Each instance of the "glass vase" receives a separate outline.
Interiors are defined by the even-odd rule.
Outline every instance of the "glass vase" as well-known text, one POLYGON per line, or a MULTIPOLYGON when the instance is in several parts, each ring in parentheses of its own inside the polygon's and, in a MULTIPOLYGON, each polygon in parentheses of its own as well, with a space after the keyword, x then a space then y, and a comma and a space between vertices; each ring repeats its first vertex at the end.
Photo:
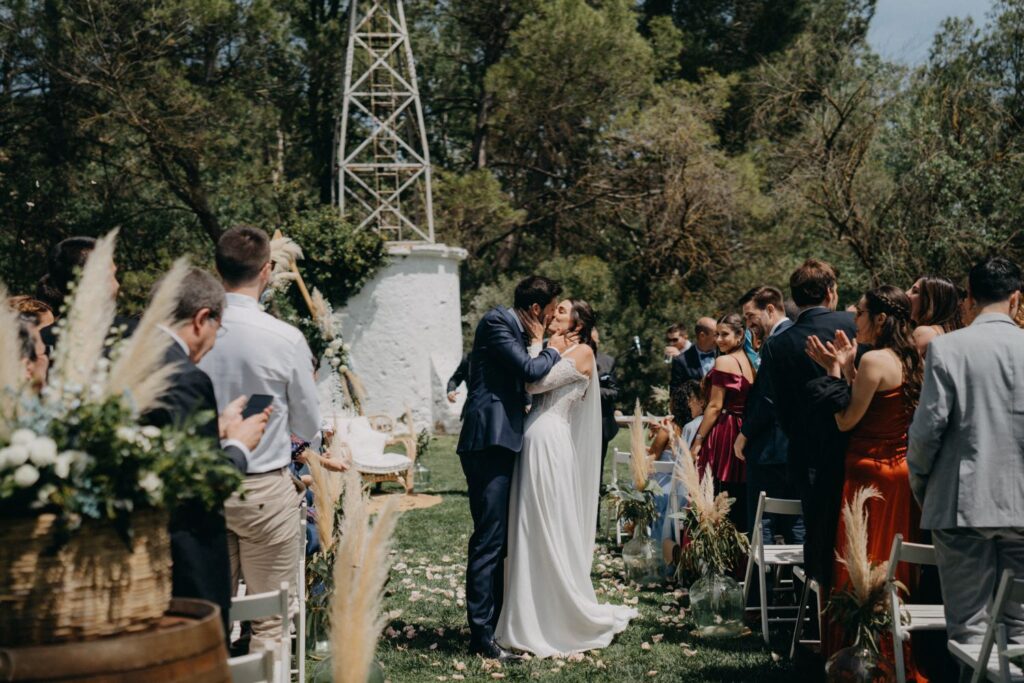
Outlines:
POLYGON ((627 580, 639 584, 656 583, 660 581, 660 553, 657 545, 650 537, 646 524, 636 523, 632 539, 624 544, 622 550, 622 556, 625 568, 625 575, 627 580))
MULTIPOLYGON (((314 666, 312 674, 308 679, 313 683, 333 683, 333 660, 331 655, 319 662, 314 666)), ((367 676, 367 683, 384 683, 385 679, 384 672, 378 662, 372 661, 367 676)))
POLYGON ((712 572, 707 572, 689 588, 690 614, 695 623, 697 633, 704 637, 727 638, 736 637, 744 631, 743 619, 744 611, 743 591, 737 582, 730 577, 712 572))
POLYGON ((896 680, 893 666, 886 658, 877 653, 871 648, 858 642, 851 646, 842 649, 834 653, 828 660, 826 664, 826 680, 831 683, 890 683, 896 680))
POLYGON ((431 480, 431 470, 417 460, 414 466, 414 477, 415 485, 419 488, 424 488, 429 487, 431 480))

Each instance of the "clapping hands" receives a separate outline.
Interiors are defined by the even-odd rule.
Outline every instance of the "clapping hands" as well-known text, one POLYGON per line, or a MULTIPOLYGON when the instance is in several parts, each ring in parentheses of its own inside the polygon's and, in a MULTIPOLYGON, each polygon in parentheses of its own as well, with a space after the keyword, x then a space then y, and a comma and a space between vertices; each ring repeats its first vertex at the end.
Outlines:
POLYGON ((807 338, 806 351, 808 356, 827 371, 829 375, 837 378, 844 376, 851 382, 856 373, 855 362, 857 347, 855 341, 851 339, 841 330, 836 333, 834 341, 824 343, 814 334, 807 338))

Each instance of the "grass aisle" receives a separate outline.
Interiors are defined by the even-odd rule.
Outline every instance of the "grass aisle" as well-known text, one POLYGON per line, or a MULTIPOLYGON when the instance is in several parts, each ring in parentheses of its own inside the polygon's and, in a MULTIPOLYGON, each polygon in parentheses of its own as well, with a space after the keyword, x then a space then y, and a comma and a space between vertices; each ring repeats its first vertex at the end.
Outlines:
MULTIPOLYGON (((570 682, 665 680, 670 681, 805 681, 786 659, 774 657, 761 641, 758 633, 730 641, 705 641, 689 636, 690 625, 678 618, 680 610, 671 588, 617 591, 622 564, 617 554, 601 544, 595 559, 594 580, 602 600, 637 605, 642 615, 607 649, 568 660, 534 660, 500 669, 469 653, 463 594, 466 546, 471 527, 464 480, 455 451, 455 437, 436 438, 425 464, 432 470, 432 482, 422 492, 442 495, 444 501, 431 509, 408 511, 401 517, 396 534, 394 564, 384 609, 390 613, 389 624, 378 646, 378 657, 390 682, 399 683, 410 681, 551 680, 570 682)), ((781 639, 775 651, 783 652, 781 639)))

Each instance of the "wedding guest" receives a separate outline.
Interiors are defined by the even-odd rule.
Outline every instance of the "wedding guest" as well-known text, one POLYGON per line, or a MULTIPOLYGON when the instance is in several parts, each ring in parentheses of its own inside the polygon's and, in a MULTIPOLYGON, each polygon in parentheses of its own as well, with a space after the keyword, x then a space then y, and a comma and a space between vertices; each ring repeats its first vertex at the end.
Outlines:
MULTIPOLYGON (((899 533, 909 542, 919 542, 919 514, 911 495, 906 457, 908 426, 921 391, 922 359, 912 338, 911 303, 906 294, 896 287, 884 285, 865 293, 858 303, 856 317, 857 341, 871 346, 855 367, 858 346, 841 331, 837 331, 834 343, 826 347, 814 334, 808 338, 808 354, 827 372, 826 376, 813 379, 808 384, 808 392, 814 401, 821 401, 835 410, 834 418, 839 430, 850 434, 844 460, 844 482, 841 501, 846 505, 861 488, 871 486, 880 491, 881 497, 868 500, 868 560, 874 563, 884 562, 889 556, 894 536, 899 533)), ((853 643, 844 640, 842 628, 837 626, 824 641, 826 655, 853 643)), ((845 565, 837 561, 833 565, 833 592, 847 589, 849 574, 845 565)), ((910 565, 900 563, 896 576, 912 593, 916 593, 916 576, 912 574, 910 565)), ((846 529, 840 518, 834 546, 839 553, 845 547, 846 529)), ((916 679, 916 669, 909 657, 908 671, 910 679, 916 679)), ((882 643, 891 652, 891 639, 882 643)))
POLYGON ((468 378, 469 368, 469 353, 464 353, 460 362, 455 371, 448 381, 446 391, 447 400, 451 403, 455 403, 457 396, 457 388, 468 378))
POLYGON ((787 462, 790 483, 795 489, 803 504, 805 530, 804 553, 807 572, 828 587, 832 564, 832 557, 843 479, 842 456, 845 451, 846 438, 838 429, 832 414, 828 410, 813 404, 805 388, 808 381, 826 372, 805 353, 806 340, 813 334, 823 341, 831 341, 839 329, 852 338, 856 333, 852 314, 834 312, 838 301, 836 271, 829 263, 816 259, 808 259, 791 274, 789 285, 792 297, 800 311, 792 326, 771 338, 762 351, 760 375, 768 380, 768 397, 772 400, 779 423, 789 442, 787 462))
POLYGON ((52 309, 45 303, 32 297, 26 295, 10 296, 7 301, 9 307, 21 314, 32 316, 35 322, 36 327, 42 328, 53 324, 55 320, 52 309))
MULTIPOLYGON (((215 257, 216 265, 227 292, 222 331, 215 347, 200 361, 200 367, 212 378, 219 408, 224 409, 231 396, 271 395, 273 408, 264 437, 247 460, 244 499, 236 495, 225 503, 233 586, 244 575, 247 589, 254 594, 278 589, 283 581, 295 584, 294 574, 300 555, 298 509, 302 499, 301 485, 291 476, 291 434, 318 447, 320 419, 318 397, 311 365, 312 354, 301 331, 260 310, 258 301, 271 279, 270 240, 264 231, 251 227, 236 227, 226 231, 218 241, 215 257)), ((280 651, 280 640, 289 636, 281 631, 280 619, 253 621, 252 645, 257 650, 280 651)), ((295 592, 290 593, 291 610, 296 609, 295 592)))
MULTIPOLYGON (((787 475, 788 440, 779 423, 771 396, 770 377, 763 372, 759 372, 747 400, 740 432, 734 444, 735 457, 746 461, 747 491, 747 527, 752 530, 760 491, 773 498, 792 499, 798 496, 787 475)), ((793 322, 786 316, 782 292, 772 286, 761 286, 753 289, 741 298, 740 303, 747 326, 765 331, 766 338, 760 349, 760 357, 764 356, 767 346, 775 336, 792 327, 793 322)), ((802 516, 766 514, 762 521, 762 537, 765 544, 773 544, 775 535, 781 535, 787 544, 803 544, 804 530, 802 516)))
POLYGON ((672 358, 670 388, 680 385, 688 379, 701 380, 708 374, 713 367, 718 353, 716 338, 717 323, 712 317, 701 317, 695 325, 695 341, 688 350, 672 358))
POLYGON ((713 367, 707 376, 709 395, 702 422, 691 449, 692 455, 698 458, 698 469, 702 477, 707 476, 706 469, 710 466, 710 474, 714 479, 716 491, 726 491, 735 501, 730 510, 730 516, 739 531, 747 530, 746 505, 746 482, 745 463, 736 457, 733 446, 740 429, 747 398, 754 381, 756 373, 743 349, 743 319, 737 314, 728 314, 717 322, 717 342, 720 355, 715 359, 713 367))
MULTIPOLYGON (((969 272, 967 300, 976 313, 969 327, 932 339, 926 359, 920 401, 909 431, 908 461, 912 491, 922 507, 921 527, 931 530, 937 558, 949 639, 964 643, 981 643, 989 618, 988 611, 1003 569, 1010 569, 1018 576, 1024 575, 1024 438, 1024 404, 1020 387, 1024 372, 1024 333, 1010 318, 1021 304, 1021 268, 998 256, 978 263, 969 272)), ((1009 638, 1015 641, 1024 635, 1024 610, 1019 603, 1009 608, 1009 638)))
MULTIPOLYGON (((159 427, 171 425, 182 427, 201 413, 210 417, 196 427, 199 435, 220 445, 225 458, 244 473, 247 459, 262 437, 270 412, 262 412, 243 420, 240 414, 248 397, 243 396, 229 404, 219 419, 213 384, 208 376, 196 365, 216 344, 225 305, 224 287, 210 273, 194 267, 186 276, 179 291, 174 317, 177 322, 165 331, 173 341, 167 348, 164 362, 174 368, 167 390, 161 398, 161 406, 143 417, 144 423, 159 427)), ((233 594, 226 527, 223 508, 207 511, 199 501, 180 501, 171 513, 170 528, 172 563, 172 596, 207 600, 219 606, 226 637, 230 632, 228 615, 233 594)))
POLYGON ((666 344, 665 351, 666 362, 670 362, 674 358, 685 351, 692 345, 688 337, 688 332, 686 328, 682 323, 678 323, 671 326, 666 330, 665 337, 666 344))
POLYGON ((615 358, 600 350, 600 336, 596 327, 592 332, 592 339, 597 349, 595 359, 599 379, 601 399, 602 423, 601 475, 603 479, 605 460, 609 443, 619 431, 619 426, 615 419, 616 402, 619 395, 619 391, 615 375, 615 358))
POLYGON ((961 317, 961 299, 957 286, 946 277, 925 276, 918 279, 907 292, 911 305, 911 313, 915 326, 913 333, 913 341, 923 356, 929 343, 935 336, 951 332, 964 326, 961 317))
POLYGON ((706 405, 706 399, 700 382, 689 380, 682 384, 679 390, 680 397, 687 408, 688 421, 684 424, 681 434, 682 440, 688 449, 692 448, 695 439, 703 420, 703 416, 706 405))
POLYGON ((34 392, 40 392, 45 384, 49 365, 49 360, 46 347, 40 336, 37 320, 31 316, 23 314, 19 317, 18 326, 19 354, 25 369, 25 378, 34 392))

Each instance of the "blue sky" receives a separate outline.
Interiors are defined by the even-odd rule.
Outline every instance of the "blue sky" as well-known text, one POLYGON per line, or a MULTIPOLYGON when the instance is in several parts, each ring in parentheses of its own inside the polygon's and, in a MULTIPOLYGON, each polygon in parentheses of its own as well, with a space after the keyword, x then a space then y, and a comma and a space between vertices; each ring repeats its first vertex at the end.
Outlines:
POLYGON ((926 59, 934 35, 943 19, 950 16, 971 16, 977 24, 983 24, 993 0, 878 0, 874 17, 868 35, 868 40, 874 50, 887 59, 913 65, 921 63, 926 59))

